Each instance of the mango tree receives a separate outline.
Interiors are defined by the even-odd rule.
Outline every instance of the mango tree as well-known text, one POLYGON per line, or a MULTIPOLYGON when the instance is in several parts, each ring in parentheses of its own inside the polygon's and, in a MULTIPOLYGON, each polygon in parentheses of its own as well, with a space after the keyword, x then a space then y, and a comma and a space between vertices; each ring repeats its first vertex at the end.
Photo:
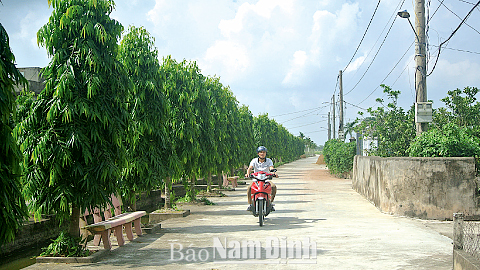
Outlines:
POLYGON ((46 48, 48 55, 53 58, 43 72, 46 86, 32 106, 32 112, 17 126, 22 142, 21 148, 24 154, 25 177, 25 191, 36 214, 55 212, 60 217, 70 217, 69 235, 79 237, 78 221, 80 212, 88 207, 105 205, 109 200, 110 195, 118 191, 118 180, 125 163, 125 154, 123 142, 128 116, 124 107, 124 99, 128 82, 123 66, 117 59, 118 41, 123 29, 120 23, 110 18, 114 5, 113 1, 103 0, 90 1, 78 0, 48 0, 53 10, 48 22, 37 33, 38 43, 46 48))
POLYGON ((13 119, 16 108, 14 90, 14 85, 19 84, 26 85, 26 80, 15 66, 15 58, 10 48, 8 34, 0 22, 0 143, 0 194, 0 225, 0 246, 14 239, 15 233, 28 214, 24 199, 21 193, 20 177, 21 173, 20 163, 22 158, 22 155, 16 141, 12 135, 13 119))

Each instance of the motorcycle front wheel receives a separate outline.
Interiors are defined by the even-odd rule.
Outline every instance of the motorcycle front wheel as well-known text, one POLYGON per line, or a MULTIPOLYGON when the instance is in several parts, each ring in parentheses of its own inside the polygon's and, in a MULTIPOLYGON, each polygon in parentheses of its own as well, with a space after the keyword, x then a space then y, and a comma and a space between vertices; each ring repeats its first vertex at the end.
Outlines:
POLYGON ((258 209, 259 225, 262 226, 263 226, 264 222, 264 205, 265 201, 263 200, 258 200, 257 203, 258 209))

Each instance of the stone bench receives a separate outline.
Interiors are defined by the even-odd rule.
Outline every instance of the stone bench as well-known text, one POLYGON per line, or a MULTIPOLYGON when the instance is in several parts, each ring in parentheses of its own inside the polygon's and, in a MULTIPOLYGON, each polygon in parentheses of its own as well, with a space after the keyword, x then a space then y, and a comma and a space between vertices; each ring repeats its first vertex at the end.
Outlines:
POLYGON ((116 198, 113 194, 111 198, 115 215, 113 217, 110 204, 105 208, 100 211, 97 207, 90 211, 86 211, 80 221, 80 225, 82 229, 87 230, 94 235, 94 239, 93 244, 97 246, 100 245, 100 241, 102 241, 105 249, 110 251, 111 247, 110 235, 113 230, 119 246, 123 246, 125 242, 123 236, 123 228, 125 228, 125 232, 129 241, 133 240, 133 232, 132 223, 134 224, 136 235, 140 236, 142 235, 141 224, 141 218, 147 213, 144 211, 140 211, 125 213, 121 213, 122 202, 116 198), (89 225, 87 223, 87 215, 93 215, 94 223, 89 225), (104 220, 102 220, 101 212, 104 214, 104 220))
POLYGON ((237 182, 239 178, 239 176, 228 177, 225 175, 223 175, 223 187, 228 187, 228 186, 230 182, 232 183, 232 187, 235 188, 239 185, 238 184, 237 182))

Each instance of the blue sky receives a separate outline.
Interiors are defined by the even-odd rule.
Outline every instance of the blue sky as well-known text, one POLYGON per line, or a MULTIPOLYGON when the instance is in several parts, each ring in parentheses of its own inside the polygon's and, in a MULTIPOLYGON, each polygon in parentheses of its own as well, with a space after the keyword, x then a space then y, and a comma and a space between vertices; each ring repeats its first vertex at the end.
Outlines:
MULTIPOLYGON (((196 0, 131 0, 116 2, 116 10, 110 15, 124 25, 125 29, 130 25, 143 26, 154 36, 160 57, 171 55, 178 60, 196 60, 204 75, 219 75, 223 84, 229 86, 241 104, 247 105, 254 114, 266 113, 296 136, 301 131, 318 144, 323 144, 327 139, 327 114, 332 109, 330 103, 334 92, 338 101, 337 77, 340 70, 344 70, 357 48, 377 5, 378 1, 310 0, 264 0, 256 1, 196 0)), ((401 92, 398 104, 408 110, 415 100, 414 64, 414 46, 410 47, 415 36, 406 19, 394 18, 398 9, 407 9, 412 14, 411 21, 415 23, 413 1, 381 0, 370 27, 350 66, 343 74, 343 85, 345 96, 345 124, 358 117, 357 112, 370 107, 377 107, 376 98, 385 98, 379 85, 383 83, 401 92)), ((446 96, 448 91, 467 86, 477 87, 480 81, 480 9, 477 8, 441 52, 437 65, 427 80, 427 98, 434 101, 434 109, 445 105, 439 100, 446 96)), ((36 33, 40 27, 46 23, 52 11, 47 0, 2 0, 0 7, 0 21, 10 35, 10 45, 15 55, 18 67, 44 67, 49 61, 45 49, 37 46, 36 33)), ((429 51, 428 73, 431 71, 438 54, 438 44, 447 39, 476 2, 461 0, 439 0, 426 0, 430 18, 428 35, 429 51)))

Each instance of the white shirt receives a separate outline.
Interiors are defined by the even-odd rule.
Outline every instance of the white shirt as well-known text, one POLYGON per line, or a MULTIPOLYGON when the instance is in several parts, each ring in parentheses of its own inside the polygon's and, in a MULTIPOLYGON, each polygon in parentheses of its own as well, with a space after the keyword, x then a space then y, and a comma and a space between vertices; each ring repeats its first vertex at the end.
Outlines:
POLYGON ((267 158, 266 158, 264 162, 260 162, 259 159, 260 158, 255 158, 251 160, 250 165, 251 166, 254 168, 254 173, 259 171, 270 172, 270 167, 273 166, 273 162, 271 159, 267 158))

